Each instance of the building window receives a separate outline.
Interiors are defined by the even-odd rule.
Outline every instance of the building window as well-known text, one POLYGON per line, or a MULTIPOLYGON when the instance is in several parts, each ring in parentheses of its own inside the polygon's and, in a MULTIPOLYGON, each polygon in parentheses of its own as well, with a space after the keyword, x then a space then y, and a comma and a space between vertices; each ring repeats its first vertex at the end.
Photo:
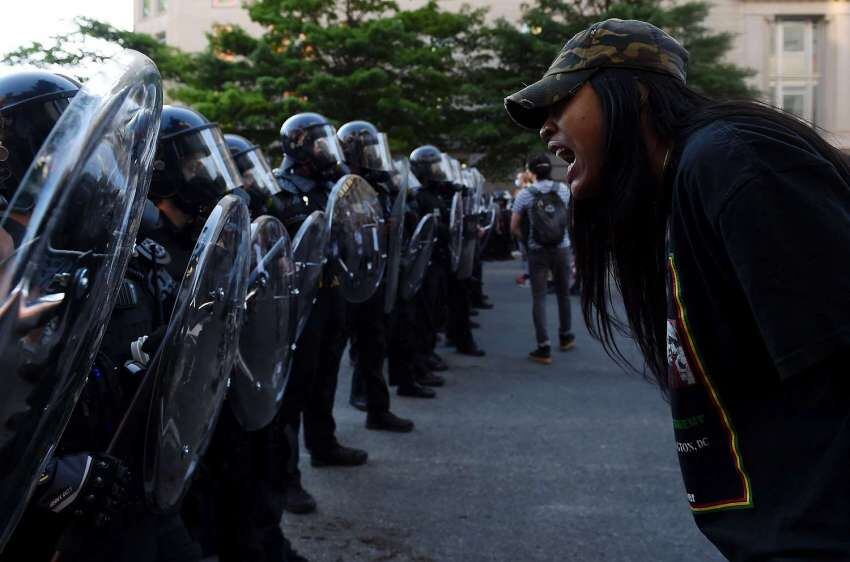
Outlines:
POLYGON ((162 14, 166 13, 167 9, 167 0, 158 0, 158 14, 162 14))
POLYGON ((149 17, 151 12, 151 0, 142 0, 141 7, 141 13, 143 18, 149 17))
POLYGON ((211 0, 211 6, 214 8, 228 8, 239 7, 240 3, 240 0, 211 0))
POLYGON ((772 32, 770 85, 772 93, 772 101, 775 105, 808 121, 816 122, 815 96, 820 75, 816 56, 818 43, 819 21, 813 18, 797 18, 793 19, 776 19, 772 32))

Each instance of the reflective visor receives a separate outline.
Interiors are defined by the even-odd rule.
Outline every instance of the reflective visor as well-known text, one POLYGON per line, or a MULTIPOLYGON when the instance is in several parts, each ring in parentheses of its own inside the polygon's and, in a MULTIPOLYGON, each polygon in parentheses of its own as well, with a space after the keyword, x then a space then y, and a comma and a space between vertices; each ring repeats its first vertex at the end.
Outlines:
POLYGON ((231 157, 219 128, 215 126, 209 128, 192 131, 169 139, 169 144, 167 168, 178 171, 180 179, 188 189, 181 190, 181 198, 195 204, 214 203, 226 194, 241 185, 241 179, 236 165, 231 157))
POLYGON ((345 161, 342 149, 340 144, 334 127, 328 124, 311 127, 305 131, 298 144, 311 153, 315 163, 321 168, 329 167, 335 165, 341 165, 345 161))
POLYGON ((271 168, 259 147, 237 155, 235 160, 242 178, 243 186, 247 191, 256 193, 264 197, 269 197, 281 192, 274 177, 271 168))
POLYGON ((439 162, 435 162, 431 164, 431 179, 437 181, 452 182, 454 177, 454 171, 449 156, 443 153, 439 162))
MULTIPOLYGON (((58 120, 71 101, 69 97, 64 97, 47 101, 26 103, 18 105, 5 112, 0 112, 0 190, 6 198, 10 198, 30 166, 35 156, 58 120)), ((35 193, 20 196, 13 205, 19 210, 24 212, 33 208, 35 193)))

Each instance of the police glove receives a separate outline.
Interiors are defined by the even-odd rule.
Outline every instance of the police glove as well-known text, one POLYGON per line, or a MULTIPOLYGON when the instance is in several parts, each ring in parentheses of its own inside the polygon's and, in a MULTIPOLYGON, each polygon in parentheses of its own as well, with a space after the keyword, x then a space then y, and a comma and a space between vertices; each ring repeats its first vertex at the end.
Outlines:
POLYGON ((103 526, 110 522, 127 504, 130 481, 130 472, 122 462, 107 455, 85 453, 57 457, 50 461, 38 484, 36 505, 40 508, 58 514, 69 514, 90 519, 95 526, 103 526))

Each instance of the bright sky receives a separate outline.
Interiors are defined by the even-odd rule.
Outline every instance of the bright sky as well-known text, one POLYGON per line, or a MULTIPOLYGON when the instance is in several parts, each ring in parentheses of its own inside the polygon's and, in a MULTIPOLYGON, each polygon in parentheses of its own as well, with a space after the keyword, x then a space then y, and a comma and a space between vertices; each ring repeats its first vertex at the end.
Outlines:
POLYGON ((0 19, 0 56, 18 47, 33 41, 45 41, 54 35, 72 30, 74 17, 89 16, 122 28, 132 29, 132 20, 133 0, 0 0, 0 6, 6 6, 0 19))

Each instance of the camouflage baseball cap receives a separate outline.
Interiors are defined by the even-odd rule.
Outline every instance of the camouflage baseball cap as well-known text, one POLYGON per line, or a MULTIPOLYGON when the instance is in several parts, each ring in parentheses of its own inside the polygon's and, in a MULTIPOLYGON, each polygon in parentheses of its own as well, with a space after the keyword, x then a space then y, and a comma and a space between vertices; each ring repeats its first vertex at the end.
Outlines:
POLYGON ((539 129, 545 121, 549 106, 565 98, 600 68, 630 68, 666 74, 685 82, 688 52, 670 35, 651 24, 636 20, 610 19, 593 24, 567 41, 560 53, 540 80, 504 99, 506 111, 517 124, 530 129, 539 129))

